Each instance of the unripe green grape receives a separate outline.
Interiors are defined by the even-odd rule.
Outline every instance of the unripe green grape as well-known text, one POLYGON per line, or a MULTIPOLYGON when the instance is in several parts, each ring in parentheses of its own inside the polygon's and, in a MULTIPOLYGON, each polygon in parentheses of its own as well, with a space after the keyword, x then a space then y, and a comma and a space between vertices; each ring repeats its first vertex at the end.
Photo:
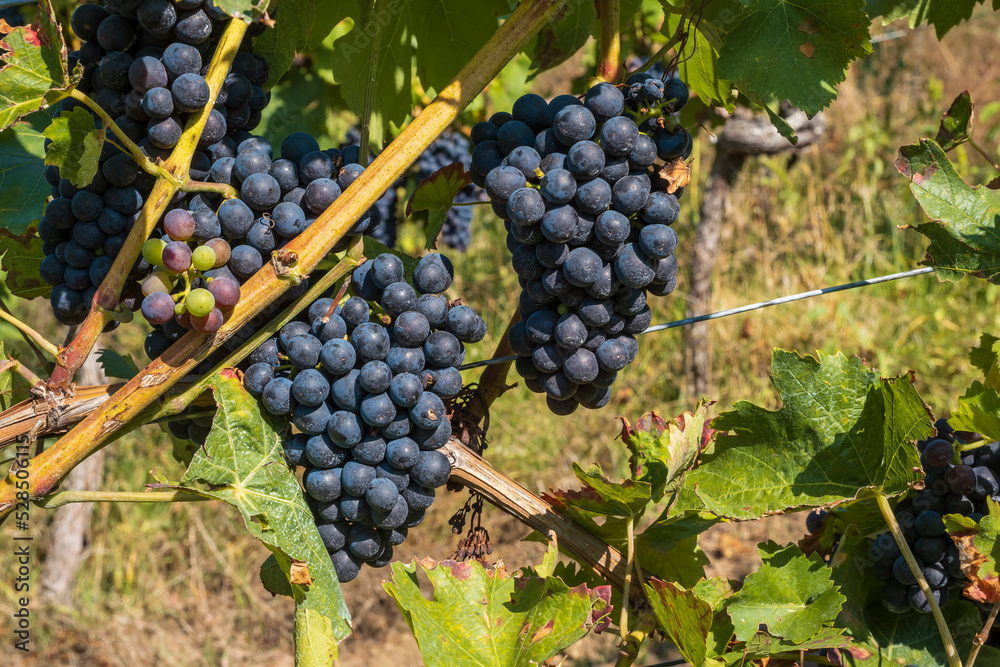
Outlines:
POLYGON ((174 281, 168 273, 163 271, 156 271, 148 276, 143 280, 141 288, 144 296, 147 296, 152 293, 159 292, 169 293, 173 287, 174 281))
POLYGON ((150 238, 142 245, 142 257, 155 266, 163 266, 162 254, 166 244, 162 239, 156 238, 150 238))
POLYGON ((213 249, 207 246, 200 246, 193 251, 192 258, 192 263, 194 267, 200 271, 207 271, 215 267, 216 261, 216 255, 213 249))
POLYGON ((186 300, 187 311, 193 316, 198 317, 203 317, 209 314, 215 306, 215 301, 214 296, 207 290, 202 288, 198 288, 191 291, 186 300))

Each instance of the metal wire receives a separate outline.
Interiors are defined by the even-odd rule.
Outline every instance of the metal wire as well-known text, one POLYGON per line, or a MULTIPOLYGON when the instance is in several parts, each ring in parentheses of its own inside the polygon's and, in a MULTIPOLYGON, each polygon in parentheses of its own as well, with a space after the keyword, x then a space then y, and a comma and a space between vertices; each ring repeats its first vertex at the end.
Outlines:
MULTIPOLYGON (((925 267, 919 269, 886 275, 839 285, 804 292, 746 305, 726 310, 648 327, 642 334, 646 334, 717 319, 827 294, 894 281, 900 279, 934 272, 934 267, 925 267)), ((466 370, 491 365, 510 362, 516 359, 517 355, 509 355, 458 366, 458 370, 466 370)))

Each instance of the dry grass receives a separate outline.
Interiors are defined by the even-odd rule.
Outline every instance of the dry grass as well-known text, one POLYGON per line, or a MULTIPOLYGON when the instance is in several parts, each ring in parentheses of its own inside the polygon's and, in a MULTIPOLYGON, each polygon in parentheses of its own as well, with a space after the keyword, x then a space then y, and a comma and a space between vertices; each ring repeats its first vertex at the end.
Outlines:
MULTIPOLYGON (((916 234, 895 228, 924 218, 892 165, 897 147, 933 133, 937 116, 955 94, 968 87, 981 100, 1000 98, 992 62, 980 55, 996 50, 1000 20, 985 12, 938 43, 928 30, 877 46, 875 55, 856 67, 828 114, 830 132, 822 144, 792 164, 782 156, 749 162, 732 197, 714 289, 714 309, 912 267, 925 247, 916 234)), ((244 531, 238 513, 222 505, 98 507, 72 608, 55 608, 34 600, 35 652, 27 656, 8 652, 10 665, 125 666, 291 665, 291 603, 263 592, 256 572, 268 552, 244 531)), ((942 284, 927 276, 722 320, 712 324, 713 392, 723 410, 739 397, 774 407, 778 402, 767 377, 772 347, 858 354, 889 375, 916 368, 919 388, 938 412, 947 412, 973 376, 964 356, 981 331, 998 328, 997 288, 980 283, 942 284)), ((624 455, 615 441, 618 414, 634 418, 649 408, 669 416, 696 404, 683 381, 684 334, 675 330, 643 338, 639 360, 621 374, 613 404, 599 412, 580 412, 568 418, 553 417, 521 387, 500 399, 491 414, 491 460, 534 490, 575 485, 568 463, 600 461, 607 469, 620 469, 624 455)), ((420 665, 414 642, 378 581, 389 573, 368 570, 345 590, 358 631, 343 644, 343 665, 420 665)), ((500 223, 484 219, 475 234, 475 247, 458 262, 458 292, 486 316, 495 341, 509 314, 517 281, 507 267, 500 223)), ((712 560, 709 573, 740 579, 757 566, 755 543, 768 538, 787 543, 803 534, 800 516, 718 527, 705 535, 701 545, 712 560)), ((165 438, 153 426, 114 445, 105 486, 109 489, 140 489, 152 467, 173 479, 181 475, 165 438)), ((447 557, 455 545, 446 521, 465 496, 442 498, 423 525, 397 552, 400 559, 447 557)), ((494 539, 495 553, 511 569, 537 561, 539 546, 520 542, 527 530, 490 507, 484 517, 494 539)), ((602 665, 614 660, 614 637, 588 638, 570 651, 571 665, 602 665)), ((655 322, 677 319, 684 313, 683 284, 676 296, 656 303, 655 322)), ((695 219, 693 188, 685 199, 680 236, 690 244, 695 219)), ((967 175, 982 176, 982 159, 960 150, 956 158, 967 175)), ((695 177, 702 178, 711 158, 709 139, 701 135, 695 177)), ((0 605, 9 610, 13 596, 6 565, 0 579, 0 605)), ((0 537, 0 551, 10 553, 12 527, 6 525, 0 537)), ((116 344, 138 350, 138 335, 120 335, 116 344)), ((36 534, 44 543, 44 513, 35 508, 36 534)), ((481 359, 492 351, 490 338, 469 356, 481 359)))

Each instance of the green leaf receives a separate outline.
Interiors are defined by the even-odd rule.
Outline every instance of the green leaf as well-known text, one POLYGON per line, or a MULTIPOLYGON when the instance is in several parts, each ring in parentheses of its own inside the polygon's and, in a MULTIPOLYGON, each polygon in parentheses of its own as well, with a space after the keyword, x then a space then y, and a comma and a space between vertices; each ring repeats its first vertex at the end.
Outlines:
POLYGON ((105 130, 101 126, 96 127, 93 115, 85 107, 77 107, 68 112, 64 112, 55 118, 43 134, 51 142, 45 156, 45 165, 54 165, 60 169, 60 176, 69 180, 80 189, 91 183, 99 166, 99 160, 105 138, 105 130))
POLYGON ((130 380, 138 374, 139 370, 130 353, 122 354, 114 350, 105 348, 99 351, 98 360, 105 375, 110 378, 117 378, 126 380, 130 380))
POLYGON ((600 515, 622 517, 638 517, 650 501, 651 487, 647 482, 627 480, 617 483, 611 481, 605 477, 602 468, 597 464, 592 464, 586 471, 575 461, 572 466, 577 477, 592 493, 598 498, 597 502, 582 499, 578 506, 583 507, 589 511, 600 515))
POLYGON ((1000 390, 1000 339, 987 333, 982 333, 979 346, 970 351, 969 358, 972 365, 982 371, 986 381, 986 385, 996 390, 1000 390))
POLYGON ((660 630, 664 632, 684 658, 692 665, 697 666, 719 664, 714 660, 706 660, 715 657, 708 644, 715 616, 714 606, 698 597, 695 593, 669 582, 653 579, 645 587, 647 596, 657 620, 660 630))
MULTIPOLYGON (((925 22, 934 26, 939 40, 952 28, 956 26, 962 21, 970 18, 976 5, 986 0, 866 0, 865 9, 871 18, 882 17, 885 24, 904 18, 908 20, 911 28, 915 28, 925 22)), ((997 9, 995 1, 993 9, 997 9)))
POLYGON ((429 667, 464 665, 503 667, 539 665, 585 636, 605 605, 603 597, 607 592, 588 588, 584 583, 571 589, 559 578, 535 576, 530 570, 522 571, 522 577, 512 578, 500 569, 489 571, 476 561, 458 563, 451 561, 437 563, 427 560, 408 564, 392 563, 392 579, 383 583, 383 587, 396 603, 413 632, 425 664, 429 667), (418 575, 421 571, 429 581, 434 593, 429 600, 422 591, 418 575))
POLYGON ((750 641, 764 625, 768 634, 794 642, 805 641, 817 634, 826 626, 833 624, 846 600, 832 580, 831 571, 817 553, 807 557, 794 545, 784 548, 773 542, 767 542, 758 546, 763 563, 757 571, 747 576, 742 589, 731 598, 727 609, 733 621, 737 638, 743 641, 750 641))
POLYGON ((955 99, 947 112, 943 115, 935 141, 946 152, 970 140, 973 126, 973 115, 974 105, 970 93, 966 90, 955 99))
POLYGON ((694 465, 706 439, 705 423, 708 409, 714 402, 701 402, 695 413, 684 412, 669 424, 654 412, 647 413, 640 418, 633 430, 623 417, 622 438, 632 455, 631 464, 636 479, 651 484, 651 500, 659 501, 665 493, 676 489, 683 475, 694 465))
POLYGON ((50 91, 66 90, 72 83, 67 69, 66 48, 49 0, 44 0, 40 3, 39 26, 24 26, 11 29, 0 42, 2 53, 0 72, 0 130, 7 128, 18 119, 39 109, 45 104, 50 91))
POLYGON ((272 87, 291 67, 296 52, 311 51, 319 47, 328 34, 342 21, 358 11, 357 3, 350 0, 281 0, 280 9, 275 16, 275 27, 264 32, 254 43, 254 53, 263 57, 269 64, 270 73, 266 88, 272 87))
MULTIPOLYGON (((296 603, 326 618, 332 625, 333 636, 339 641, 350 633, 350 619, 332 563, 319 535, 313 517, 293 472, 289 470, 283 456, 282 441, 287 425, 277 418, 262 412, 256 400, 245 391, 234 371, 228 370, 215 376, 211 384, 218 406, 212 429, 203 448, 199 448, 181 483, 200 482, 209 486, 208 490, 195 487, 182 487, 205 496, 221 500, 239 509, 250 532, 267 546, 290 584, 296 603)), ((319 622, 311 616, 311 623, 319 622)))
POLYGON ((0 132, 0 190, 5 194, 0 203, 0 227, 14 234, 24 234, 29 228, 37 226, 47 198, 50 194, 50 187, 44 176, 44 146, 45 138, 41 131, 49 124, 50 116, 45 113, 36 113, 0 132))
POLYGON ((39 268, 44 257, 41 240, 31 229, 28 234, 18 235, 12 234, 5 229, 0 229, 0 279, 14 296, 29 300, 41 296, 48 296, 52 288, 40 277, 39 268))
POLYGON ((597 17, 596 3, 591 0, 568 0, 550 24, 541 30, 535 40, 531 53, 532 58, 531 69, 536 72, 553 68, 570 58, 587 42, 594 30, 597 17))
POLYGON ((863 10, 863 0, 760 0, 752 11, 727 33, 719 50, 718 71, 722 77, 735 81, 740 90, 791 102, 810 115, 817 113, 836 99, 835 86, 844 81, 850 61, 872 52, 868 30, 870 20, 863 10))
POLYGON ((771 655, 793 651, 817 651, 823 649, 836 649, 849 648, 853 646, 851 638, 843 634, 843 629, 824 627, 814 637, 801 641, 793 641, 773 636, 766 632, 758 632, 750 640, 746 642, 741 651, 727 654, 723 657, 728 664, 748 664, 752 660, 759 660, 771 655))
MULTIPOLYGON (((245 18, 248 20, 252 19, 255 7, 259 8, 262 4, 266 5, 268 3, 255 2, 252 0, 214 0, 214 3, 217 8, 235 18, 245 18)), ((281 8, 287 6, 282 3, 281 8)))
POLYGON ((894 496, 919 480, 919 458, 913 441, 932 433, 931 416, 908 375, 886 380, 858 359, 819 353, 818 359, 776 349, 771 360, 772 381, 782 400, 782 409, 772 411, 740 400, 733 411, 718 415, 711 427, 732 434, 718 436, 713 453, 704 455, 701 465, 686 475, 684 487, 693 488, 710 512, 735 519, 756 519, 770 513, 832 505, 856 498, 863 489, 875 489, 894 496))
POLYGON ((417 73, 424 88, 431 88, 440 91, 450 82, 463 66, 473 58, 480 49, 498 29, 498 17, 510 12, 505 0, 479 0, 470 3, 466 0, 412 0, 408 3, 412 30, 417 43, 416 54, 417 73))
POLYGON ((959 399, 959 407, 949 419, 949 425, 958 430, 968 430, 981 433, 989 440, 995 440, 1000 439, 1000 394, 994 389, 978 381, 974 381, 966 391, 965 395, 959 399))
POLYGON ((983 278, 995 284, 1000 284, 1000 193, 981 186, 971 187, 960 177, 940 146, 930 140, 922 139, 919 144, 901 147, 896 162, 897 169, 910 180, 910 189, 931 221, 912 227, 932 241, 923 264, 934 266, 941 277, 948 280, 957 281, 970 274, 983 278))
POLYGON ((441 168, 423 180, 414 191, 406 205, 405 214, 408 218, 414 211, 429 210, 429 216, 426 234, 426 249, 436 248, 436 241, 445 219, 453 204, 454 199, 465 186, 471 183, 471 178, 461 163, 457 162, 441 168))
MULTIPOLYGON (((412 36, 410 14, 407 4, 398 0, 387 7, 384 13, 385 21, 376 45, 374 18, 365 24, 356 21, 351 30, 334 42, 331 54, 328 69, 339 75, 337 83, 341 84, 343 97, 352 111, 359 116, 363 116, 368 82, 373 74, 377 79, 371 119, 371 144, 380 148, 390 123, 401 126, 412 109, 412 49, 411 44, 412 36), (370 72, 372 48, 377 49, 377 62, 374 74, 370 72)), ((445 49, 448 45, 440 44, 439 48, 445 49)))
POLYGON ((338 656, 338 640, 331 624, 331 619, 316 610, 304 605, 297 605, 295 611, 294 635, 295 665, 311 666, 332 665, 338 656))
MULTIPOLYGON (((707 38, 692 26, 689 30, 689 35, 682 48, 678 68, 678 74, 699 99, 710 105, 720 106, 732 111, 735 107, 736 96, 732 82, 719 76, 718 67, 718 53, 707 38)), ((681 16, 672 13, 668 13, 660 31, 669 38, 676 32, 681 16)))

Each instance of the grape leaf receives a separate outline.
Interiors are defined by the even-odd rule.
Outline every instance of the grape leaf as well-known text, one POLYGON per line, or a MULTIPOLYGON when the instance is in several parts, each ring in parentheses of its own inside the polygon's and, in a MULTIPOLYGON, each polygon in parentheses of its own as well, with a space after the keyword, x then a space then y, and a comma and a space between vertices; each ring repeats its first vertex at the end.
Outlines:
POLYGON ((712 422, 712 427, 727 434, 717 436, 713 453, 704 455, 700 466, 686 475, 684 487, 693 488, 708 510, 721 516, 744 520, 793 509, 828 506, 856 498, 862 490, 873 488, 890 495, 901 493, 920 479, 918 455, 912 441, 930 435, 932 429, 930 412, 916 391, 909 376, 883 380, 859 359, 848 359, 841 353, 831 356, 819 353, 818 359, 776 349, 772 357, 772 379, 784 406, 775 412, 742 401, 712 422))
POLYGON ((210 489, 186 486, 177 487, 231 504, 242 512, 247 529, 265 544, 290 582, 297 606, 306 608, 325 619, 310 618, 310 628, 323 627, 334 643, 350 634, 350 619, 332 563, 318 533, 313 517, 295 476, 284 461, 282 439, 287 426, 277 419, 261 411, 257 401, 244 390, 234 370, 226 370, 214 377, 211 384, 218 406, 212 429, 203 448, 198 449, 181 483, 204 482, 210 489), (307 564, 306 577, 293 575, 292 560, 307 564), (311 585, 296 582, 311 579, 311 585))
MULTIPOLYGON (((254 2, 254 0, 213 0, 216 7, 234 18, 244 18, 248 20, 252 19, 254 13, 254 9, 266 4, 260 1, 254 2)), ((283 0, 281 8, 288 6, 284 3, 288 0, 283 0)))
POLYGON ((683 657, 692 665, 720 665, 719 661, 714 658, 715 652, 708 646, 715 615, 713 605, 699 597, 694 591, 686 590, 677 585, 654 578, 644 587, 660 628, 677 648, 683 657))
POLYGON ((338 645, 330 630, 330 620, 318 611, 307 606, 297 605, 295 611, 294 640, 295 665, 330 665, 334 664, 338 655, 338 645))
POLYGON ((942 117, 938 132, 934 141, 946 152, 970 140, 972 131, 974 106, 970 93, 966 90, 955 98, 949 109, 942 117))
POLYGON ((1000 390, 1000 339, 984 332, 980 338, 979 346, 971 350, 969 355, 970 363, 983 372, 987 386, 995 390, 1000 390))
POLYGON ((605 477, 602 468, 597 464, 592 464, 586 471, 575 461, 572 466, 578 479, 599 498, 599 502, 589 502, 582 497, 579 506, 599 515, 632 518, 640 516, 646 506, 650 502, 651 488, 649 482, 626 480, 616 484, 605 477))
POLYGON ((98 354, 98 360, 105 375, 110 378, 117 378, 126 380, 130 380, 138 374, 139 370, 131 355, 127 353, 123 354, 111 349, 101 349, 98 354))
POLYGON ((417 43, 416 52, 416 70, 423 87, 440 91, 451 81, 465 63, 469 62, 496 31, 499 17, 509 12, 506 0, 481 0, 471 3, 466 0, 410 0, 411 27, 417 43))
POLYGON ((254 43, 254 53, 264 58, 268 62, 270 74, 265 88, 272 88, 291 67, 296 53, 316 49, 337 24, 358 11, 357 3, 348 0, 281 0, 280 10, 275 17, 275 27, 264 32, 254 43))
POLYGON ((959 399, 959 407, 949 418, 949 425, 958 430, 966 430, 982 433, 987 440, 1000 440, 1000 395, 997 390, 978 381, 974 381, 966 391, 965 395, 959 399))
POLYGON ((0 203, 0 227, 14 234, 24 234, 30 227, 37 227, 44 204, 50 193, 50 187, 44 176, 44 138, 42 131, 49 124, 50 116, 44 113, 36 113, 0 132, 0 190, 5 194, 0 203))
POLYGON ((32 229, 25 235, 13 235, 5 229, 0 229, 0 278, 13 295, 28 300, 41 296, 48 296, 52 288, 40 277, 39 268, 45 256, 42 250, 42 242, 32 229))
POLYGON ((455 198, 465 186, 471 183, 471 178, 461 163, 456 162, 441 168, 423 180, 414 191, 406 205, 405 214, 408 218, 415 211, 428 210, 429 214, 426 232, 426 249, 436 248, 436 240, 455 198))
POLYGON ((392 579, 383 583, 383 587, 396 603, 411 629, 425 663, 430 667, 474 664, 501 667, 540 665, 586 635, 604 608, 606 591, 591 589, 584 583, 572 589, 558 578, 539 576, 529 570, 522 570, 522 576, 513 579, 500 568, 489 571, 476 561, 466 562, 417 560, 410 564, 392 563, 392 579), (434 589, 432 599, 428 599, 421 590, 418 575, 421 571, 434 589))
POLYGON ((939 276, 946 280, 957 281, 970 274, 1000 285, 1000 192, 981 186, 971 187, 960 177, 940 146, 932 141, 923 138, 919 144, 901 147, 896 162, 897 169, 910 180, 910 189, 931 221, 902 228, 911 228, 926 236, 931 242, 926 258, 920 263, 936 267, 939 276))
POLYGON ((769 635, 796 642, 806 641, 823 630, 824 626, 832 626, 846 599, 831 579, 831 571, 817 553, 806 557, 796 546, 782 547, 774 542, 766 542, 758 546, 763 563, 757 571, 747 576, 742 589, 730 599, 727 610, 732 618, 737 639, 749 642, 764 625, 769 635))
MULTIPOLYGON (((867 0, 864 7, 871 18, 882 17, 883 23, 887 24, 900 19, 907 19, 911 28, 915 28, 925 22, 934 26, 939 40, 953 27, 970 18, 976 5, 987 0, 867 0)), ((994 0, 994 10, 998 3, 994 0)))
POLYGON ((83 188, 91 183, 99 167, 99 160, 105 138, 105 131, 103 127, 96 127, 93 115, 85 107, 76 107, 70 111, 61 113, 46 129, 43 133, 51 142, 46 152, 45 164, 59 167, 61 178, 66 178, 78 188, 83 188))
POLYGON ((868 29, 870 20, 863 10, 863 0, 760 0, 754 9, 727 33, 719 50, 718 71, 720 76, 734 81, 740 90, 791 102, 811 115, 819 112, 837 98, 835 87, 844 80, 850 61, 872 53, 868 29))
POLYGON ((0 31, 4 35, 0 45, 0 130, 7 128, 18 119, 43 107, 51 91, 63 91, 74 83, 68 71, 66 47, 49 0, 42 0, 38 14, 40 23, 36 26, 4 27, 0 31))
MULTIPOLYGON (((718 53, 709 40, 692 26, 681 50, 681 57, 678 67, 678 74, 696 96, 707 104, 723 107, 731 112, 735 107, 736 95, 731 81, 720 77, 718 69, 718 53)), ((668 13, 660 31, 668 38, 674 34, 682 17, 672 13, 668 13)))
MULTIPOLYGON (((886 612, 880 603, 882 584, 873 574, 872 561, 868 554, 872 538, 860 535, 854 528, 845 532, 831 561, 833 579, 847 599, 837 622, 837 627, 849 629, 856 643, 850 648, 839 652, 844 664, 860 667, 874 667, 888 665, 944 665, 948 663, 936 624, 931 614, 923 614, 913 611, 898 615, 886 612)), ((942 611, 955 637, 960 654, 965 655, 971 646, 972 638, 982 627, 979 612, 975 605, 955 593, 942 611)), ((988 657, 995 660, 996 653, 988 657)))
POLYGON ((955 515, 947 515, 946 526, 952 539, 958 547, 963 572, 968 580, 963 591, 964 596, 976 602, 990 604, 1000 602, 1000 571, 998 571, 998 559, 1000 559, 1000 503, 987 497, 989 513, 976 524, 972 518, 955 515))
POLYGON ((730 664, 751 664, 750 661, 763 659, 771 655, 793 651, 817 651, 822 649, 841 648, 853 647, 851 637, 843 635, 843 629, 824 627, 814 636, 802 641, 793 641, 773 636, 766 632, 758 632, 748 641, 743 646, 741 651, 727 654, 722 657, 730 664))
POLYGON ((591 0, 568 0, 548 25, 540 31, 531 48, 531 69, 537 72, 553 68, 574 55, 587 41, 593 32, 597 17, 596 3, 591 0))
POLYGON ((333 74, 335 82, 343 86, 342 95, 352 112, 363 115, 374 48, 377 58, 374 75, 376 79, 371 120, 371 145, 380 149, 390 124, 401 127, 413 108, 412 75, 415 70, 424 88, 443 88, 496 31, 498 18, 508 11, 504 0, 485 0, 472 4, 459 0, 391 0, 382 8, 376 7, 365 20, 356 20, 352 29, 334 41, 332 49, 321 52, 319 67, 333 74), (378 20, 383 22, 380 31, 376 30, 378 20))
POLYGON ((633 429, 626 419, 622 418, 623 427, 621 436, 631 453, 631 465, 636 479, 651 484, 651 500, 659 501, 666 492, 673 491, 680 482, 682 475, 693 466, 712 430, 704 428, 708 409, 714 402, 701 402, 695 413, 684 412, 669 424, 653 411, 643 415, 633 429))

